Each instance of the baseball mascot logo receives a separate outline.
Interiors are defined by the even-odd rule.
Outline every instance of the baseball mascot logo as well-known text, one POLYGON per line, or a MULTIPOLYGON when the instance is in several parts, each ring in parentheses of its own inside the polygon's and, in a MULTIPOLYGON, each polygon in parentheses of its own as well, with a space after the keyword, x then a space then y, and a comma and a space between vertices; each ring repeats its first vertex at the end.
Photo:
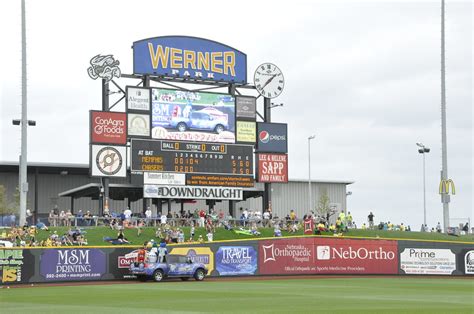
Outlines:
POLYGON ((468 251, 465 256, 465 273, 468 274, 474 274, 474 250, 470 250, 472 251, 468 251))
POLYGON ((266 131, 261 131, 259 135, 259 139, 262 143, 266 143, 265 144, 269 142, 270 138, 270 134, 266 131))

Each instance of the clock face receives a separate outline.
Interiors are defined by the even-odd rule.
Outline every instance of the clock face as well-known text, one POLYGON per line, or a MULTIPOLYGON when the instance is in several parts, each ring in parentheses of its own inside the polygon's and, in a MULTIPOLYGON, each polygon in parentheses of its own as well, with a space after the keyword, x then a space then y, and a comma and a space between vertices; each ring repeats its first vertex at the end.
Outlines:
POLYGON ((254 84, 258 92, 263 96, 267 98, 274 98, 280 95, 283 90, 284 86, 284 78, 282 73, 280 69, 275 65, 271 63, 264 63, 257 68, 254 75, 254 84))
POLYGON ((106 175, 113 175, 117 173, 122 167, 122 157, 119 151, 112 147, 104 147, 97 153, 96 158, 96 164, 100 172, 106 175))

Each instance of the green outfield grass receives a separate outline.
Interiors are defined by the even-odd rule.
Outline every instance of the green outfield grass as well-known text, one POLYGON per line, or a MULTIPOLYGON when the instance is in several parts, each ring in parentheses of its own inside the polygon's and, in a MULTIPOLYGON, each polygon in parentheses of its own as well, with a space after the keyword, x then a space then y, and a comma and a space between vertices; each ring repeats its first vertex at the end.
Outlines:
MULTIPOLYGON (((387 238, 408 239, 425 240, 433 240, 470 242, 474 242, 474 235, 459 236, 459 237, 436 233, 409 232, 393 231, 365 230, 351 230, 343 235, 348 237, 387 238)), ((103 241, 103 237, 111 237, 115 238, 118 232, 107 227, 92 227, 83 229, 87 231, 86 237, 90 246, 102 246, 111 245, 107 242, 103 241)), ((260 228, 261 235, 257 237, 237 234, 231 231, 228 231, 222 228, 217 228, 214 238, 215 241, 224 240, 247 239, 269 237, 273 237, 273 229, 267 228, 260 228)), ((149 227, 142 229, 142 234, 138 237, 136 229, 127 229, 124 231, 125 237, 129 239, 133 245, 141 245, 146 241, 153 239, 158 240, 155 236, 156 228, 149 227)), ((60 235, 67 232, 68 228, 64 227, 50 228, 50 231, 39 231, 37 238, 40 240, 46 239, 52 232, 57 231, 60 235)), ((206 232, 204 228, 196 228, 195 240, 200 234, 206 240, 206 232)), ((294 235, 303 235, 303 231, 291 234, 283 230, 283 236, 294 235)), ((189 240, 189 226, 184 228, 186 240, 189 240)), ((333 236, 329 232, 324 235, 333 236)))
POLYGON ((474 280, 465 279, 435 278, 319 278, 309 279, 248 280, 242 281, 173 282, 87 286, 35 287, 0 289, 1 313, 168 313, 197 313, 202 312, 231 313, 356 313, 474 313, 474 280))

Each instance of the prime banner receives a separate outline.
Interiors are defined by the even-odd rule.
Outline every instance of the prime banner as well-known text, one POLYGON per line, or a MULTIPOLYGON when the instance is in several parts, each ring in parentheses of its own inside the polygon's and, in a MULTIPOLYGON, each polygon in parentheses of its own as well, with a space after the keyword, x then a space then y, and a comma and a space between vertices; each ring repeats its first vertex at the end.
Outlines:
POLYGON ((145 74, 161 76, 172 78, 191 78, 195 80, 228 82, 246 84, 247 82, 247 58, 245 54, 231 47, 218 42, 200 38, 185 36, 162 36, 133 42, 133 62, 134 74, 145 74))
POLYGON ((474 275, 473 263, 474 259, 474 244, 464 244, 450 243, 399 241, 400 268, 399 270, 400 274, 417 275, 474 275))
POLYGON ((153 88, 151 105, 152 137, 156 139, 208 142, 231 143, 235 143, 235 100, 233 96, 226 94, 198 92, 153 88))

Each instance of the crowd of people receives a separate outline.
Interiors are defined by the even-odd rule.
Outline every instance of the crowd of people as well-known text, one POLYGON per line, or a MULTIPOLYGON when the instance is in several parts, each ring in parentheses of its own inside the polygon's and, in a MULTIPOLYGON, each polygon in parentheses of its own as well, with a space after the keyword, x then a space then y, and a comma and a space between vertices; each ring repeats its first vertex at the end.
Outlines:
POLYGON ((86 236, 87 231, 77 228, 69 228, 67 232, 60 234, 55 230, 45 239, 39 240, 37 237, 39 230, 43 230, 50 231, 44 224, 40 229, 35 225, 29 226, 26 224, 22 227, 13 227, 7 231, 5 231, 0 235, 2 239, 6 239, 7 240, 16 246, 23 247, 47 247, 70 246, 78 246, 89 245, 86 236))

